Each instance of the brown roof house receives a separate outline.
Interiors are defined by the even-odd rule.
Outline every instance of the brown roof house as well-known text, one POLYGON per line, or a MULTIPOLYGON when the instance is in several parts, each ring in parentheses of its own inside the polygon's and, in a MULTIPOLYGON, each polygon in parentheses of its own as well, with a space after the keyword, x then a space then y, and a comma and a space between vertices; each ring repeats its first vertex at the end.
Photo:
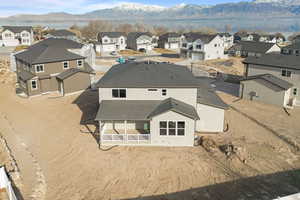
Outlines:
POLYGON ((58 92, 63 95, 72 93, 87 89, 91 84, 91 82, 94 71, 90 65, 86 61, 86 57, 76 53, 76 49, 81 49, 83 45, 79 43, 70 40, 50 38, 36 44, 26 50, 15 55, 17 79, 21 90, 28 96, 33 96, 51 92, 58 92))

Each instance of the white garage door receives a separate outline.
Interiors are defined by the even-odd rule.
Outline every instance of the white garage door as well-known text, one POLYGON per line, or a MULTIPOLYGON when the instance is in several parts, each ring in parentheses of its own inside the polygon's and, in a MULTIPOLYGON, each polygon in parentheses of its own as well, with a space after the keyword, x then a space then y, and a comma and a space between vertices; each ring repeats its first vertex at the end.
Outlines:
POLYGON ((203 53, 192 53, 192 60, 196 61, 197 60, 204 60, 204 57, 203 53))
POLYGON ((171 49, 178 49, 179 47, 178 43, 171 43, 170 46, 171 49))

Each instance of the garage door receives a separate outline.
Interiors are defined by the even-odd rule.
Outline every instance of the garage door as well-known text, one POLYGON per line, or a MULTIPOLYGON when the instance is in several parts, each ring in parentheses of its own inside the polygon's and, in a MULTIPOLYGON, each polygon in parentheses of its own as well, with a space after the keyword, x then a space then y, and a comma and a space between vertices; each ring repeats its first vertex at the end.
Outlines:
POLYGON ((197 60, 204 60, 204 54, 202 53, 192 53, 192 60, 196 61, 197 60))
POLYGON ((179 47, 178 43, 171 43, 170 46, 171 49, 178 49, 179 47))

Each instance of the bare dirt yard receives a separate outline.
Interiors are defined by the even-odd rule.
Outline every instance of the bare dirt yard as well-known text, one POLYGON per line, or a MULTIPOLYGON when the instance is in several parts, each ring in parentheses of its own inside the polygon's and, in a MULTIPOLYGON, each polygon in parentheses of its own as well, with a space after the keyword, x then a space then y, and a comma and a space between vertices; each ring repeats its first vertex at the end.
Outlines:
MULTIPOLYGON (((217 135, 203 134, 205 139, 214 141, 206 148, 196 146, 191 148, 159 147, 122 147, 118 146, 110 148, 99 147, 96 141, 97 135, 93 120, 98 107, 98 94, 94 91, 87 91, 81 94, 57 98, 45 95, 28 99, 21 98, 15 95, 14 82, 0 82, 0 131, 5 138, 13 153, 20 169, 22 184, 19 188, 25 200, 29 199, 48 200, 60 200, 139 199, 175 200, 194 199, 221 199, 225 200, 246 199, 270 199, 280 196, 300 192, 300 159, 299 155, 300 133, 300 109, 295 107, 288 116, 283 109, 267 105, 241 100, 220 92, 221 97, 232 107, 226 112, 226 123, 228 123, 228 131, 217 135), (228 144, 234 146, 234 153, 225 155, 220 149, 228 144)), ((4 78, 0 74, 0 81, 4 78)))

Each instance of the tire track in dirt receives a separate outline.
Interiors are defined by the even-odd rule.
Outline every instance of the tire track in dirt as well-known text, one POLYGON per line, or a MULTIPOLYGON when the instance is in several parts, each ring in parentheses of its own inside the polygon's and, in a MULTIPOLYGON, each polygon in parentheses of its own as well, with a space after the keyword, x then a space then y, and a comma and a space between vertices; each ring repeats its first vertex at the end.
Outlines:
POLYGON ((13 125, 9 120, 5 114, 1 113, 0 112, 0 117, 7 122, 8 125, 11 131, 17 139, 18 140, 17 142, 22 146, 25 151, 29 156, 32 160, 32 163, 34 167, 35 171, 35 176, 36 174, 35 180, 36 178, 36 183, 33 189, 31 194, 29 195, 30 199, 35 200, 44 200, 46 195, 47 187, 47 186, 44 174, 36 158, 33 153, 29 150, 29 148, 16 133, 17 133, 13 125))

